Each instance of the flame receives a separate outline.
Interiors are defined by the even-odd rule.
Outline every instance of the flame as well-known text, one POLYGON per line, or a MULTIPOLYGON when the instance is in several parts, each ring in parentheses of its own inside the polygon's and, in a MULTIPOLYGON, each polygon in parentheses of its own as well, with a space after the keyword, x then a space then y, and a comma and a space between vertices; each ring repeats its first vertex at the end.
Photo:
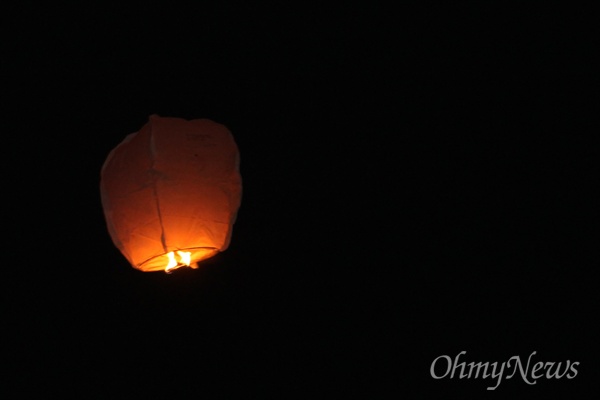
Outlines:
POLYGON ((191 252, 177 251, 177 254, 180 256, 181 262, 182 263, 187 266, 190 266, 191 260, 191 252))
POLYGON ((169 260, 165 268, 165 272, 169 273, 173 270, 185 266, 190 266, 191 262, 191 252, 179 251, 171 252, 167 253, 168 260, 169 260), (175 253, 178 255, 179 261, 176 260, 175 253))
POLYGON ((169 252, 167 255, 169 261, 165 269, 166 272, 168 272, 174 268, 177 267, 177 262, 175 259, 174 252, 169 252))

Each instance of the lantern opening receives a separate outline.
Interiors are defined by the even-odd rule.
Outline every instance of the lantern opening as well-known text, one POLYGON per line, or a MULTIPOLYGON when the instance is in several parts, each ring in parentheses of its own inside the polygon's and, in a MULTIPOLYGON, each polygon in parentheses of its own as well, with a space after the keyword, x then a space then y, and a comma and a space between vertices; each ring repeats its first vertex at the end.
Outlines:
POLYGON ((211 257, 218 253, 218 249, 210 247, 200 247, 196 248, 190 248, 172 251, 155 256, 136 266, 137 269, 144 271, 164 271, 167 273, 171 273, 175 270, 184 267, 189 267, 194 269, 198 269, 198 262, 211 257))

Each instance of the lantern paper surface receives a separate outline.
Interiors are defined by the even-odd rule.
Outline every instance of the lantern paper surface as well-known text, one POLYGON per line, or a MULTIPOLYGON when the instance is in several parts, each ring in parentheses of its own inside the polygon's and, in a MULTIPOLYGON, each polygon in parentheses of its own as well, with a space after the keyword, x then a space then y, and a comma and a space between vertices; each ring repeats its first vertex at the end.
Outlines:
POLYGON ((229 130, 224 126, 207 119, 188 120, 152 115, 140 131, 129 135, 109 154, 101 170, 100 188, 102 205, 109 233, 114 243, 134 268, 144 271, 168 271, 183 266, 196 267, 196 263, 228 248, 242 193, 238 148, 229 130))

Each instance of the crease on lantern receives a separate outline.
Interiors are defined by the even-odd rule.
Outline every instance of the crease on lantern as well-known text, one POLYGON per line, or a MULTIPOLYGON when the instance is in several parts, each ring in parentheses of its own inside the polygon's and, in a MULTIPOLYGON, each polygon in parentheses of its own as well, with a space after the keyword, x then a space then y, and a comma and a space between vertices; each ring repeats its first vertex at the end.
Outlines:
MULTIPOLYGON (((156 206, 159 221, 161 229, 161 234, 160 238, 162 246, 168 260, 165 266, 164 271, 169 274, 182 267, 189 267, 193 269, 198 269, 198 262, 191 262, 191 258, 192 252, 180 250, 172 251, 168 252, 165 235, 160 204, 157 188, 157 182, 159 178, 165 176, 163 173, 155 168, 156 156, 156 150, 154 130, 152 125, 150 125, 150 155, 151 163, 150 170, 152 190, 156 206), (178 262, 174 254, 177 254, 179 260, 178 262)), ((197 247, 196 250, 209 250, 205 254, 217 253, 217 249, 209 247, 197 247)), ((139 264, 138 267, 140 267, 152 259, 157 258, 155 256, 139 264)), ((162 258, 165 254, 157 256, 162 258)))
MULTIPOLYGON (((191 263, 191 252, 180 250, 168 252, 165 235, 159 198, 157 190, 157 182, 160 172, 155 168, 156 156, 156 150, 154 130, 152 124, 150 127, 150 153, 151 165, 150 170, 152 178, 151 183, 152 187, 152 191, 156 205, 157 213, 161 229, 161 234, 160 238, 163 249, 166 254, 168 261, 164 269, 165 272, 169 274, 175 270, 185 266, 195 269, 199 268, 197 262, 191 263), (175 254, 177 254, 179 261, 176 260, 175 254)), ((147 260, 138 266, 140 266, 150 260, 147 260)))
MULTIPOLYGON (((168 252, 166 244, 165 235, 162 217, 156 182, 157 180, 157 174, 152 173, 152 187, 160 225, 161 229, 161 243, 165 252, 168 252)), ((159 172, 155 169, 156 153, 154 134, 154 130, 151 124, 150 129, 150 155, 151 163, 150 172, 155 172, 153 171, 159 172)), ((171 259, 169 257, 169 263, 166 268, 168 268, 171 263, 171 259)), ((167 269, 164 270, 167 271, 167 269)))

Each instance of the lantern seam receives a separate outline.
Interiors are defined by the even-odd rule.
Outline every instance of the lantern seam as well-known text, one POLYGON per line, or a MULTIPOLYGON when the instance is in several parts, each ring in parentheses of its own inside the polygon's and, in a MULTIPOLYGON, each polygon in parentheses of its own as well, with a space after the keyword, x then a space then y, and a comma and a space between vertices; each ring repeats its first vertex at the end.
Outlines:
POLYGON ((159 197, 157 191, 157 172, 155 168, 156 154, 154 135, 154 131, 152 122, 150 122, 150 155, 151 163, 152 179, 152 183, 153 193, 157 210, 158 217, 161 229, 161 243, 165 252, 167 252, 167 247, 166 242, 163 222, 161 213, 159 197))

